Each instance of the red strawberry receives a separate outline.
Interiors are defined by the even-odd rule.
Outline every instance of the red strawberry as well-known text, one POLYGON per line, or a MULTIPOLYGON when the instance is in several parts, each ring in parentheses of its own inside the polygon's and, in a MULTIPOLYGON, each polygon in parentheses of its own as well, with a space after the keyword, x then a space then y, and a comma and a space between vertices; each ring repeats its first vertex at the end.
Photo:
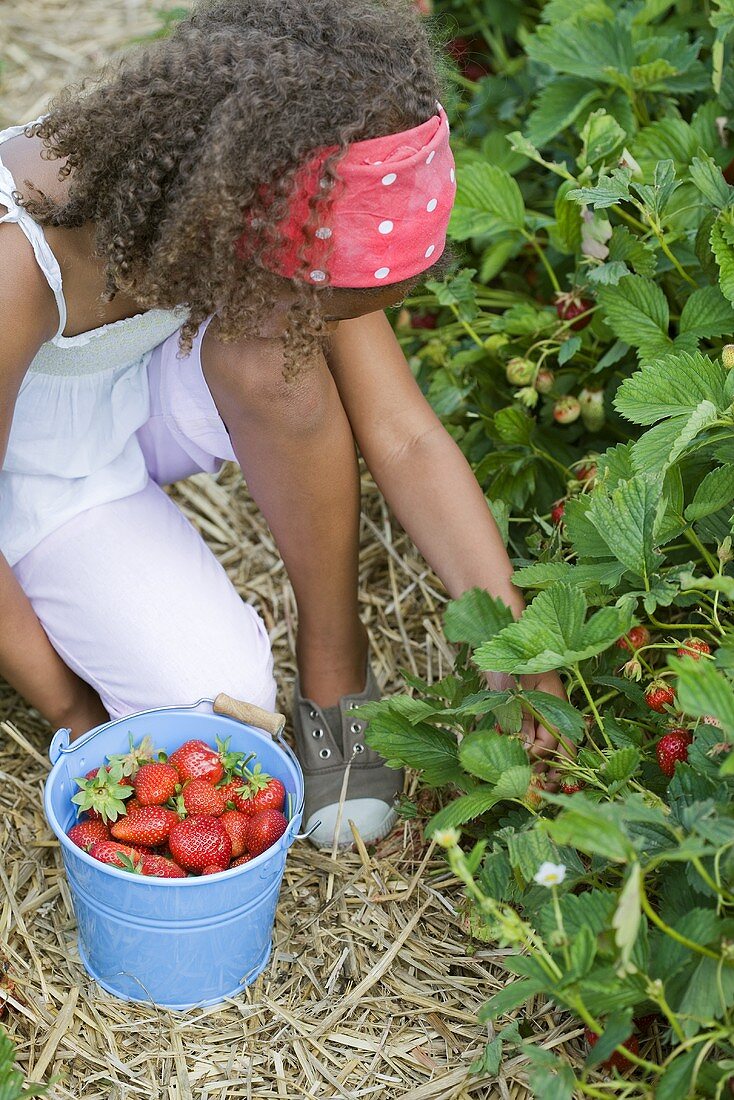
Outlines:
POLYGON ((595 306, 592 301, 582 298, 578 292, 571 292, 557 294, 555 303, 557 314, 560 320, 573 322, 570 326, 572 330, 577 331, 586 327, 592 318, 588 312, 595 306))
POLYGON ((179 821, 178 814, 162 806, 144 806, 115 822, 111 829, 112 834, 116 839, 135 844, 151 847, 159 844, 167 839, 171 830, 179 821))
POLYGON ((581 411, 581 407, 578 399, 572 396, 560 397, 554 404, 553 409, 553 418, 560 424, 565 425, 573 423, 579 418, 581 411))
POLYGON ((236 810, 228 810, 222 814, 220 820, 230 838, 232 845, 232 854, 233 858, 237 858, 244 854, 246 848, 245 839, 246 829, 249 818, 247 815, 236 810))
POLYGON ((240 866, 250 861, 254 858, 253 854, 248 852, 243 854, 232 861, 230 865, 232 867, 240 866))
POLYGON ((183 804, 186 812, 192 815, 206 815, 218 817, 222 815, 226 809, 227 797, 222 788, 217 788, 205 780, 201 779, 191 779, 184 785, 182 793, 183 804))
POLYGON ((410 326, 414 329, 432 330, 436 328, 437 324, 437 318, 435 314, 429 313, 420 313, 415 313, 410 316, 410 326))
POLYGON ((486 44, 482 38, 475 36, 471 37, 459 36, 449 41, 445 47, 447 51, 459 67, 462 74, 469 80, 478 81, 488 74, 489 70, 483 60, 479 60, 476 54, 486 59, 486 44))
POLYGON ((183 878, 187 877, 186 871, 184 870, 171 860, 160 855, 151 853, 145 853, 140 860, 140 873, 147 876, 169 878, 183 878))
POLYGON ((179 774, 181 781, 197 778, 206 779, 215 784, 224 776, 224 768, 218 753, 202 740, 189 740, 168 757, 168 763, 174 766, 179 774))
POLYGON ((119 868, 124 868, 124 860, 132 861, 136 865, 142 858, 142 853, 135 848, 112 840, 104 840, 97 843, 92 847, 89 853, 92 857, 106 864, 110 864, 119 868))
POLYGON ((86 820, 75 825, 66 833, 72 842, 87 852, 97 843, 109 839, 110 835, 107 825, 97 820, 86 820))
POLYGON ((695 637, 689 637, 684 640, 681 647, 676 650, 677 656, 682 657, 689 656, 695 660, 700 660, 703 655, 709 655, 711 651, 710 647, 706 641, 695 637))
POLYGON ((218 864, 214 864, 206 867, 202 869, 201 874, 203 876, 218 873, 229 868, 224 868, 218 864))
POLYGON ((169 837, 169 846, 174 860, 188 871, 200 871, 211 865, 216 865, 223 869, 227 867, 231 859, 232 845, 229 835, 218 818, 203 816, 193 816, 177 822, 172 828, 169 837))
POLYGON ((563 520, 565 509, 565 500, 558 500, 552 507, 550 515, 552 523, 557 526, 561 524, 563 520))
POLYGON ((597 474, 597 467, 594 462, 582 464, 575 472, 576 479, 586 485, 590 485, 595 481, 597 474))
POLYGON ((538 392, 542 394, 548 394, 552 389, 555 381, 555 377, 553 371, 548 369, 540 369, 535 379, 535 387, 538 392))
POLYGON ((225 798, 225 804, 235 806, 235 792, 241 789, 243 785, 243 779, 239 778, 232 778, 216 789, 222 792, 225 798))
POLYGON ((177 769, 172 764, 156 762, 143 764, 136 773, 132 781, 136 796, 142 806, 162 805, 174 795, 176 787, 181 781, 177 769))
POLYGON ((664 713, 667 705, 672 705, 675 699, 675 695, 673 689, 664 680, 658 679, 650 682, 645 692, 645 701, 650 708, 660 713, 664 713))
POLYGON ((133 811, 142 808, 142 805, 139 800, 135 795, 125 801, 125 805, 126 813, 129 814, 133 811))
MULTIPOLYGON (((607 1068, 614 1068, 621 1072, 628 1070, 633 1064, 623 1055, 619 1051, 614 1051, 609 1059, 605 1060, 601 1065, 607 1068)), ((639 1044, 636 1035, 632 1034, 622 1045, 636 1056, 639 1052, 639 1044)), ((584 1031, 585 1036, 590 1047, 594 1047, 600 1037, 587 1026, 584 1031)))
POLYGON ((243 787, 234 792, 234 801, 238 810, 250 816, 263 810, 270 809, 282 811, 285 803, 285 788, 281 781, 263 772, 260 763, 251 771, 245 768, 243 774, 246 781, 243 787))
POLYGON ((659 766, 662 772, 669 777, 673 776, 677 762, 688 760, 688 747, 692 741, 691 733, 687 729, 676 728, 665 734, 659 741, 656 747, 656 754, 659 766))
POLYGON ((627 650, 637 650, 649 644, 650 640, 650 634, 648 629, 643 626, 635 626, 629 629, 627 634, 619 639, 616 644, 619 648, 627 650))
POLYGON ((250 817, 245 839, 247 850, 254 856, 262 853, 272 845, 285 833, 288 823, 284 815, 276 809, 266 809, 250 817))
POLYGON ((567 783, 562 781, 560 788, 561 793, 565 795, 571 795, 577 793, 583 789, 584 784, 577 782, 567 783))

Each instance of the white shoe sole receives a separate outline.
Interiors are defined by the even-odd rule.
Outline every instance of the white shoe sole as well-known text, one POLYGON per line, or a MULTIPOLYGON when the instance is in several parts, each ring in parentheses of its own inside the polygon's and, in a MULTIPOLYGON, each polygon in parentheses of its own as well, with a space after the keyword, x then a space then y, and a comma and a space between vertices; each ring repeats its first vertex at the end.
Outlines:
MULTIPOLYGON (((398 817, 396 809, 381 800, 366 798, 345 801, 342 810, 338 844, 339 848, 349 847, 354 844, 354 839, 349 823, 352 820, 364 843, 371 843, 381 839, 391 831, 398 817)), ((310 843, 319 848, 333 848, 335 828, 340 805, 336 803, 325 806, 311 815, 306 823, 304 832, 318 821, 320 825, 309 837, 310 843)))

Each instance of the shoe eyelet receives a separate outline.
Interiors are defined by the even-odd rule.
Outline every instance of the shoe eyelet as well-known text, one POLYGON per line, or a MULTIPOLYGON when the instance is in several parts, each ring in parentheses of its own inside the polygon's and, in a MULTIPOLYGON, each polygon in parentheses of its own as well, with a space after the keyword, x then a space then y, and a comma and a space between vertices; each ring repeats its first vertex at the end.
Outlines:
POLYGON ((315 709, 310 709, 308 713, 309 714, 309 718, 313 720, 317 718, 317 713, 315 709))
POLYGON ((312 730, 312 737, 316 739, 320 739, 324 736, 324 732, 321 728, 316 728, 312 730))
POLYGON ((359 743, 355 743, 353 750, 353 754, 362 754, 365 750, 363 744, 359 743))
POLYGON ((349 709, 352 710, 357 710, 361 704, 360 704, 356 702, 351 702, 349 705, 349 709))
POLYGON ((362 726, 360 722, 355 722, 351 725, 350 729, 353 734, 357 734, 361 732, 362 726))
POLYGON ((320 758, 325 759, 329 758, 331 754, 331 750, 325 747, 320 750, 319 754, 320 758))

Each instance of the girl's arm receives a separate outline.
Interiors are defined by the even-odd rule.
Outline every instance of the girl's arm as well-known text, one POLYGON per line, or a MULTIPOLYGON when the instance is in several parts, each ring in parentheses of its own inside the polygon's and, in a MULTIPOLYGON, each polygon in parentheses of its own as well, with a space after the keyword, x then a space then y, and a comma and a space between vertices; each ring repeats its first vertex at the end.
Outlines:
MULTIPOLYGON (((521 593, 512 585, 512 566, 484 495, 462 453, 422 395, 384 313, 380 312, 339 322, 327 352, 327 359, 360 449, 368 467, 397 518, 454 599, 471 587, 480 586, 505 602, 518 617, 525 606, 521 593)), ((560 679, 552 673, 537 677, 524 677, 523 683, 564 697, 560 679)), ((535 740, 536 755, 543 756, 554 742, 543 728, 527 729, 526 736, 535 740)), ((493 677, 493 687, 506 683, 507 677, 493 677)))
MULTIPOLYGON (((54 726, 68 725, 78 735, 107 717, 96 693, 69 669, 54 649, 5 558, 0 553, 0 674, 54 726)), ((23 378, 38 349, 55 331, 58 316, 53 295, 34 259, 30 244, 20 230, 11 223, 0 224, 0 470, 4 461, 16 399, 23 378)))

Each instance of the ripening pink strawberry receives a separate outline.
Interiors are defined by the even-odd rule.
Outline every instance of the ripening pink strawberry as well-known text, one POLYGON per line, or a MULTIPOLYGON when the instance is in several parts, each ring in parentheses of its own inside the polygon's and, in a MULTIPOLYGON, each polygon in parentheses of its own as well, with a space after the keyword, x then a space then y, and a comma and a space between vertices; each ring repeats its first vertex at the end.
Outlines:
POLYGON ((632 626, 626 635, 620 638, 616 643, 619 648, 627 650, 637 650, 650 644, 650 631, 644 626, 632 626))
POLYGON ((574 422, 579 418, 581 411, 581 407, 578 399, 572 396, 560 397, 554 404, 553 409, 553 416, 557 423, 564 425, 570 424, 574 422))
POLYGON ((704 655, 708 655, 712 652, 707 642, 702 639, 694 637, 690 637, 685 639, 680 647, 676 650, 677 656, 682 657, 688 656, 695 660, 700 660, 704 655))
POLYGON ((555 376, 552 370, 548 369, 539 370, 535 379, 535 387, 538 392, 545 395, 551 391, 555 382, 555 376))

